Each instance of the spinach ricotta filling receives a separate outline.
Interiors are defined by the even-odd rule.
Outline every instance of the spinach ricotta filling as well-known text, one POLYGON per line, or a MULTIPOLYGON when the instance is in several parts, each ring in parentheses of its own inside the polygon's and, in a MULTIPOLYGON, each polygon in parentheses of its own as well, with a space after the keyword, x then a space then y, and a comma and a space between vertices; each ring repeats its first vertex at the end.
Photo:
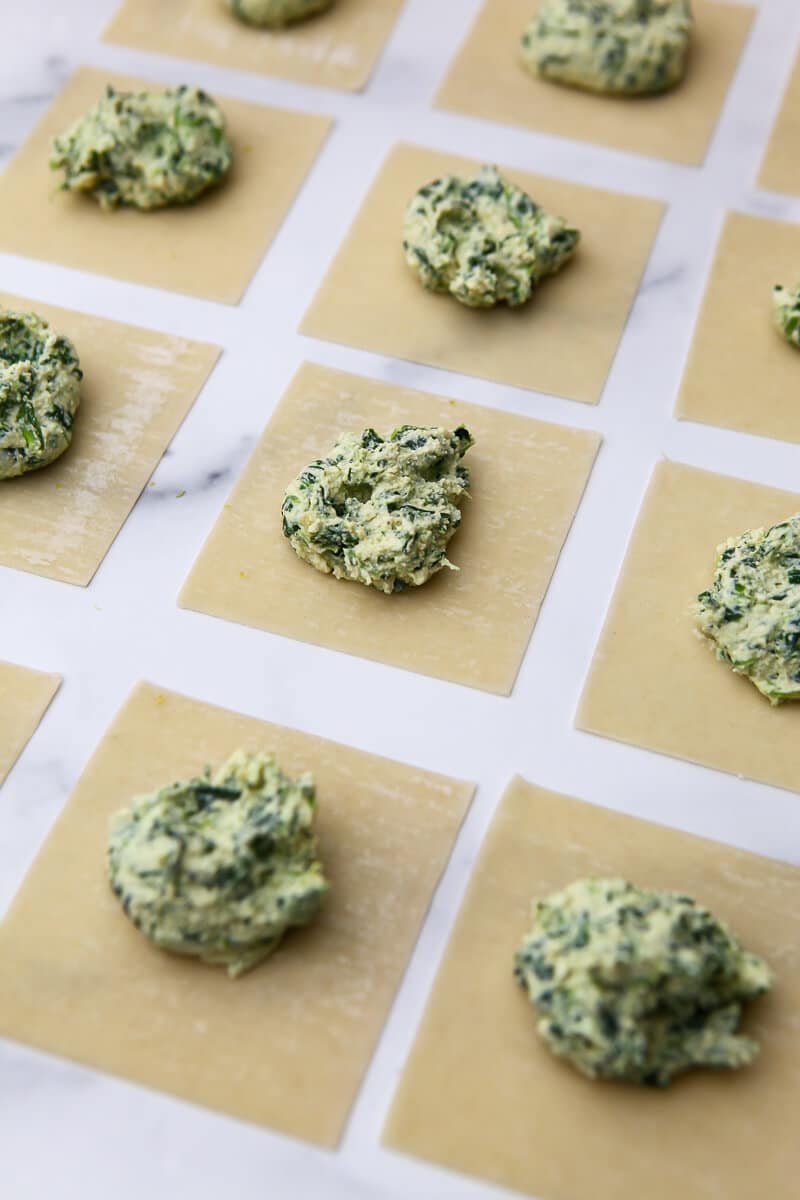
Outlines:
POLYGON ((458 570, 446 557, 446 546, 462 522, 458 503, 468 493, 469 473, 460 461, 474 441, 465 427, 449 430, 405 425, 383 438, 372 429, 339 435, 331 455, 313 462, 288 485, 282 507, 283 532, 299 557, 322 572, 370 586, 388 594, 422 584, 443 568, 458 570))
POLYGON ((334 0, 226 0, 228 6, 237 17, 246 23, 266 28, 280 28, 323 12, 332 6, 334 0))
POLYGON ((232 155, 220 109, 209 95, 197 88, 184 86, 159 92, 119 92, 109 85, 101 101, 60 137, 54 138, 49 167, 66 173, 60 190, 86 192, 108 211, 125 204, 144 210, 190 203, 223 179, 231 165, 232 155))
POLYGON ((313 830, 316 792, 311 774, 293 780, 282 772, 272 754, 237 751, 213 776, 208 767, 201 777, 171 784, 133 799, 130 807, 112 818, 109 846, 110 883, 132 923, 159 948, 175 953, 196 957, 209 964, 226 966, 231 978, 250 970, 275 950, 288 928, 307 924, 317 915, 327 888, 313 830))
POLYGON ((800 347, 800 285, 794 288, 789 288, 781 285, 777 285, 773 288, 772 295, 773 317, 775 325, 786 341, 795 346, 800 347))
POLYGON ((75 415, 80 404, 80 382, 83 377, 75 347, 68 338, 53 331, 48 323, 34 314, 0 309, 0 480, 15 477, 48 465, 66 451, 72 440, 75 415))
POLYGON ((561 218, 549 214, 528 195, 501 176, 495 167, 486 164, 473 180, 447 174, 421 188, 410 201, 405 216, 403 246, 406 261, 428 290, 448 293, 469 307, 488 308, 503 302, 511 306, 524 305, 541 279, 560 270, 574 253, 580 233, 561 218))
POLYGON ((758 1044, 737 1033, 744 1003, 768 991, 774 981, 771 970, 761 958, 742 949, 731 931, 707 910, 685 895, 639 888, 622 879, 581 879, 534 905, 532 928, 516 953, 514 971, 539 1014, 536 1028, 550 1049, 590 1078, 617 1079, 653 1086, 666 1087, 676 1075, 695 1067, 737 1068, 751 1064, 758 1052, 758 1044))
POLYGON ((539 10, 522 36, 522 59, 529 71, 548 80, 591 91, 627 95, 637 95, 661 92, 675 86, 684 76, 693 24, 689 0, 542 0, 539 10))
POLYGON ((772 527, 755 529, 730 539, 718 547, 716 569, 712 586, 698 596, 696 613, 699 630, 714 646, 717 657, 739 674, 745 675, 773 705, 800 698, 800 513, 772 527))

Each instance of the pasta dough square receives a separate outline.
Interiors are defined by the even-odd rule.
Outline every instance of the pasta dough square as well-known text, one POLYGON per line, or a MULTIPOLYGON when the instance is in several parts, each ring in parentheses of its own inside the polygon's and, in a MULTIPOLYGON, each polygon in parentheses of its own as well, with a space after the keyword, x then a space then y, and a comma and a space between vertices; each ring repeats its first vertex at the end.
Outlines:
POLYGON ((778 116, 765 152, 757 182, 759 187, 782 193, 800 195, 800 164, 797 160, 796 148, 800 139, 800 55, 798 55, 782 101, 778 116))
POLYGON ((163 0, 125 0, 103 34, 103 40, 148 51, 286 78, 302 82, 354 91, 361 90, 367 83, 393 27, 403 0, 336 0, 333 10, 281 31, 269 31, 248 26, 227 11, 222 0, 171 0, 168 14, 164 13, 163 0))
POLYGON ((702 0, 692 0, 695 28, 686 76, 678 87, 659 96, 631 98, 594 94, 535 78, 521 65, 520 38, 537 8, 535 0, 486 0, 459 54, 436 96, 438 107, 553 134, 691 165, 702 164, 754 19, 753 7, 702 0))
POLYGON ((676 417, 800 443, 800 412, 795 399, 800 377, 800 352, 782 338, 772 322, 771 291, 776 283, 794 287, 800 279, 800 227, 790 223, 732 212, 727 214, 702 306, 675 411, 676 417))
POLYGON ((61 679, 60 675, 47 673, 6 662, 0 660, 0 783, 1 785, 37 727, 60 685, 61 679))
POLYGON ((405 262, 401 249, 405 207, 419 187, 446 173, 476 173, 480 162, 401 144, 392 149, 303 320, 301 333, 371 351, 590 403, 598 402, 665 209, 661 202, 604 191, 505 168, 511 179, 547 209, 579 227, 583 237, 574 259, 558 274, 543 281, 528 304, 512 309, 502 304, 491 310, 471 310, 448 295, 427 292, 405 262))
POLYGON ((75 342, 84 376, 72 443, 63 456, 47 467, 0 483, 0 564, 84 586, 90 582, 167 447, 205 383, 220 353, 219 347, 172 337, 0 292, 0 305, 23 311, 34 311, 75 342))
POLYGON ((128 281, 237 305, 315 160, 332 123, 327 118, 245 103, 218 95, 234 154, 234 164, 228 179, 192 205, 142 212, 128 207, 105 213, 86 195, 56 191, 61 177, 47 168, 51 142, 99 100, 107 83, 127 91, 167 86, 84 67, 77 70, 0 177, 0 250, 128 281))
POLYGON ((178 602, 183 606, 301 640, 501 694, 510 693, 544 595, 582 495, 599 445, 599 436, 430 395, 304 363, 281 400, 185 584, 178 602), (463 504, 464 522, 450 544, 450 556, 461 571, 441 571, 423 586, 392 595, 319 572, 298 558, 281 532, 281 505, 286 487, 308 463, 332 450, 337 433, 372 427, 384 435, 401 424, 441 425, 449 429, 465 423, 478 443, 466 456, 471 474, 470 499, 463 504))
POLYGON ((708 1200, 712 1195, 731 1200, 792 1200, 796 1193, 798 1149, 791 1113, 800 1083, 800 1044, 797 1033, 800 1004, 800 871, 794 867, 550 792, 516 778, 508 788, 481 851, 383 1136, 392 1147, 548 1200, 708 1200), (620 875, 642 885, 687 892, 731 924, 746 947, 768 958, 779 978, 775 990, 749 1008, 745 1026, 762 1045, 756 1064, 737 1073, 694 1071, 661 1090, 590 1080, 551 1054, 535 1030, 535 1011, 512 975, 512 956, 530 925, 531 900, 589 875, 620 875))
POLYGON ((473 791, 473 786, 141 684, 136 687, 101 742, 0 926, 0 952, 6 967, 0 997, 0 1035, 290 1135, 331 1147, 337 1144, 473 791), (320 918, 306 929, 292 931, 272 959, 235 981, 222 970, 157 950, 128 922, 108 883, 105 867, 108 820, 132 795, 221 762, 237 747, 273 749, 288 774, 311 768, 318 784, 320 848, 331 888, 320 918))
POLYGON ((790 702, 774 709, 751 683, 717 660, 708 643, 695 628, 691 607, 697 595, 713 581, 717 546, 731 536, 782 520, 800 509, 799 495, 674 463, 662 462, 656 468, 631 542, 578 711, 577 725, 584 730, 791 790, 800 791, 800 760, 797 755, 798 707, 790 702))

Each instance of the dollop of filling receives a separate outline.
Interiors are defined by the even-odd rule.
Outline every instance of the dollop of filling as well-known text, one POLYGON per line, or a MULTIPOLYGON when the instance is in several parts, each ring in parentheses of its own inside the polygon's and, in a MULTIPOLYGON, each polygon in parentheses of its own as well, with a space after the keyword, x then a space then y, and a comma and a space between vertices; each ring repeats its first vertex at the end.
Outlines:
POLYGON ((730 539, 718 547, 716 568, 712 586, 697 597, 696 617, 699 630, 712 643, 718 658, 726 663, 737 673, 746 676, 773 705, 800 698, 800 513, 769 528, 759 528, 730 539))
POLYGON ((0 309, 0 480, 12 478, 48 465, 66 451, 72 440, 75 416, 80 402, 80 385, 83 375, 75 347, 67 337, 52 330, 47 322, 33 313, 0 309))
POLYGON ((314 834, 315 786, 310 773, 293 780, 281 770, 272 754, 237 751, 213 775, 208 768, 200 777, 173 783, 136 798, 112 819, 108 857, 111 886, 132 923, 159 948, 225 967, 232 978, 248 971, 276 950, 287 929, 309 923, 317 915, 327 888, 314 834))
POLYGON ((279 29, 322 12, 332 7, 334 0, 225 0, 228 6, 235 16, 245 23, 269 29, 279 29))
POLYGON ((199 88, 184 86, 159 92, 121 92, 109 85, 100 101, 61 136, 54 139, 50 161, 51 170, 64 170, 63 190, 83 192, 93 197, 103 209, 112 210, 124 204, 144 210, 189 203, 222 180, 231 167, 232 153, 225 132, 224 116, 212 98, 199 88))
POLYGON ((448 174, 421 188, 408 203, 404 225, 403 248, 406 261, 427 289, 448 293, 468 307, 487 308, 502 303, 517 307, 529 300, 536 285, 546 276, 557 272, 572 256, 579 240, 579 231, 560 218, 549 214, 528 195, 503 177, 494 166, 485 165, 473 180, 448 174))
POLYGON ((470 473, 460 461, 474 440, 463 426, 451 431, 438 427, 406 426, 396 429, 385 439, 372 429, 339 435, 330 456, 313 461, 288 485, 282 507, 283 532, 299 557, 320 571, 376 588, 387 594, 422 584, 443 568, 456 569, 446 556, 447 545, 461 523, 460 501, 467 493, 470 473))
POLYGON ((527 69, 547 80, 596 92, 633 96, 657 93, 673 87, 684 77, 693 25, 689 0, 542 0, 539 10, 522 35, 522 60, 527 69))
POLYGON ((793 288, 775 285, 772 292, 772 307, 774 324, 785 340, 794 346, 800 347, 800 285, 793 288))
POLYGON ((515 954, 514 972, 538 1012, 537 1030, 550 1049, 590 1078, 617 1079, 653 1086, 667 1086, 675 1076, 694 1067, 737 1068, 751 1064, 759 1051, 756 1042, 737 1033, 744 1003, 766 992, 773 985, 772 971, 761 958, 742 949, 731 931, 709 911, 684 894, 640 888, 622 879, 591 878, 578 881, 534 904, 532 927, 515 954))

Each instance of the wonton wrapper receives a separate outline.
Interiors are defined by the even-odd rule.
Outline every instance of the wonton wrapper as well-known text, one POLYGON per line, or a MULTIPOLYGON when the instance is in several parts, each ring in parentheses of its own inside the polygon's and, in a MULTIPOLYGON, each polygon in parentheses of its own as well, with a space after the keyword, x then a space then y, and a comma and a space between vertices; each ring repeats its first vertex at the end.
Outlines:
POLYGON ((691 609, 698 593, 713 584, 717 547, 731 536, 778 522, 800 510, 799 495, 665 461, 656 466, 630 545, 575 721, 580 729, 800 792, 800 757, 798 751, 800 704, 792 701, 773 708, 750 681, 716 659, 711 643, 697 632, 691 609))
POLYGON ((800 869, 543 790, 518 778, 508 788, 481 851, 383 1136, 390 1146, 549 1200, 734 1200, 794 1200, 800 1158, 792 1115, 800 1085, 800 869), (586 1078, 552 1054, 535 1030, 536 1011, 512 974, 513 955, 530 925, 531 901, 589 875, 625 877, 642 886, 687 892, 731 925, 745 947, 764 956, 777 972, 776 990, 748 1006, 744 1028, 762 1044, 757 1063, 738 1072, 693 1071, 663 1090, 586 1078))
POLYGON ((47 168, 52 138, 63 133, 101 98, 107 82, 122 90, 163 90, 167 85, 83 67, 78 69, 0 176, 0 250, 234 305, 239 301, 307 175, 331 126, 330 119, 234 100, 216 93, 235 159, 228 177, 192 204, 145 212, 126 207, 105 213, 92 197, 57 190, 64 174, 47 168))
POLYGON ((206 1106, 330 1147, 337 1143, 472 794, 473 786, 141 684, 134 690, 97 749, 0 926, 4 982, 0 994, 0 1034, 206 1106), (236 981, 223 970, 158 950, 127 920, 107 881, 108 819, 134 795, 222 762, 238 747, 273 750, 291 776, 310 768, 318 785, 320 853, 331 887, 319 918, 307 929, 291 931, 273 957, 236 981))
POLYGON ((764 155, 757 182, 759 187, 777 192, 800 195, 800 165, 797 148, 800 143, 800 54, 794 64, 791 76, 784 95, 779 113, 764 155))
POLYGON ((599 435, 442 398, 304 363, 285 393, 182 589, 179 602, 183 606, 287 636, 498 693, 509 694, 524 654, 539 608, 584 489, 599 446, 599 435), (309 462, 332 451, 337 433, 374 427, 383 437, 402 424, 440 425, 450 429, 465 423, 477 441, 464 460, 471 473, 470 498, 462 502, 462 525, 448 546, 448 558, 460 568, 458 573, 444 569, 425 584, 392 596, 318 571, 298 558, 281 531, 281 505, 287 486, 309 462))
POLYGON ((489 310, 472 310, 446 294, 427 291, 404 259, 402 248, 404 212, 414 193, 435 178, 448 173, 475 175, 480 162, 403 144, 392 149, 303 320, 301 333, 375 352, 592 403, 599 400, 664 211, 661 202, 600 190, 503 167, 501 171, 553 214, 564 217, 582 232, 576 253, 557 275, 543 279, 528 303, 513 310, 504 304, 489 310))
POLYGON ((61 682, 61 676, 31 669, 7 662, 0 661, 0 785, 4 781, 11 768, 32 736, 59 687, 61 682))
POLYGON ((0 483, 0 564, 82 586, 90 582, 167 447, 205 383, 219 355, 219 347, 161 334, 0 292, 0 306, 35 312, 74 342, 84 375, 72 443, 62 456, 46 467, 0 483))
POLYGON ((691 165, 703 162, 755 14, 751 6, 692 0, 695 23, 686 75, 673 90, 654 96, 620 97, 591 93, 545 81, 530 74, 522 65, 520 38, 538 8, 538 0, 486 0, 435 100, 439 107, 480 117, 691 165))
POLYGON ((676 407, 677 417, 800 443, 800 407, 796 399, 800 385, 800 351, 781 336, 773 321, 772 288, 777 282, 793 288, 800 280, 800 227, 791 223, 731 212, 726 215, 676 407))
POLYGON ((125 0, 105 31, 103 40, 139 49, 292 79, 301 82, 357 91, 366 85, 393 27, 403 0, 336 0, 333 9, 279 31, 269 31, 250 26, 236 18, 221 0, 170 0, 166 13, 163 0, 125 0))

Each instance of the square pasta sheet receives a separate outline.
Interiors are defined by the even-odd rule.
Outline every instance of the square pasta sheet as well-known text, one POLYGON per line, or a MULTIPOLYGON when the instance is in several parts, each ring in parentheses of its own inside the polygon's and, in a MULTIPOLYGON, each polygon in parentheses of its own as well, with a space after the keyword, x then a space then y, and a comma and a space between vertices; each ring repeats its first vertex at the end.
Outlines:
POLYGON ((282 398, 181 592, 180 605, 294 638, 502 694, 510 693, 555 564, 579 503, 599 445, 598 436, 354 376, 305 363, 282 398), (308 463, 331 452, 338 433, 373 427, 383 436, 401 424, 468 426, 477 442, 464 458, 471 471, 470 498, 462 504, 463 521, 447 552, 460 571, 443 570, 423 586, 388 596, 373 589, 319 572, 298 558, 281 531, 281 506, 286 487, 308 463))
POLYGON ((530 74, 521 62, 520 38, 537 9, 538 0, 486 0, 469 34, 435 99, 439 107, 563 136, 693 165, 702 164, 754 17, 753 7, 702 0, 692 0, 695 28, 686 76, 675 89, 654 97, 618 97, 595 94, 545 81, 530 74))
POLYGON ((800 56, 798 54, 786 89, 778 116, 765 152, 757 182, 759 187, 777 192, 800 195, 800 164, 796 150, 800 137, 800 56))
POLYGON ((301 326, 300 332, 358 348, 591 403, 598 402, 664 211, 661 202, 597 189, 506 168, 500 169, 549 211, 566 218, 581 230, 581 242, 573 259, 556 275, 543 280, 528 303, 514 310, 503 304, 491 310, 472 310, 448 295, 426 291, 404 260, 402 249, 404 211, 415 192, 435 178, 448 173, 474 175, 482 165, 476 161, 408 145, 398 145, 389 153, 301 326))
POLYGON ((584 730, 800 792, 800 759, 797 754, 800 705, 789 703, 773 708, 749 681, 716 659, 710 643, 696 630, 692 610, 697 595, 713 582, 717 547, 730 536, 779 522, 800 509, 799 495, 664 461, 656 467, 630 545, 578 711, 577 725, 584 730))
POLYGON ((482 848, 383 1136, 389 1146, 548 1200, 748 1200, 794 1200, 799 1159, 792 1113, 800 1081, 800 869, 548 792, 518 778, 509 787, 482 848), (682 1076, 665 1090, 588 1079, 551 1053, 536 1031, 536 1012, 512 974, 513 954, 530 926, 531 901, 587 876, 623 876, 640 885, 689 893, 731 925, 745 947, 765 956, 777 972, 776 990, 750 1007, 744 1028, 762 1044, 756 1064, 737 1073, 697 1071, 682 1076))
POLYGON ((732 212, 726 215, 676 407, 677 417, 800 443, 800 409, 797 404, 797 391, 800 384, 800 351, 781 336, 773 323, 771 293, 775 283, 793 286, 800 280, 800 225, 732 212))
POLYGON ((0 306, 37 313, 74 342, 84 374, 71 447, 50 466, 0 483, 0 564, 75 584, 88 585, 178 428, 197 397, 219 355, 218 347, 168 336, 0 292, 0 306))
POLYGON ((144 685, 136 687, 93 756, 0 927, 0 946, 7 977, 0 995, 0 1034, 296 1137, 333 1147, 339 1138, 472 793, 472 786, 144 685), (290 932, 274 956, 239 980, 230 980, 225 971, 155 949, 127 920, 106 879, 108 819, 134 795, 201 770, 206 762, 218 765, 238 746, 273 750, 289 775, 312 769, 318 786, 320 851, 331 886, 322 915, 311 927, 290 932))
POLYGON ((105 213, 90 196, 57 191, 64 172, 51 172, 48 167, 51 142, 99 101, 108 82, 120 90, 162 90, 166 85, 88 68, 78 68, 0 177, 0 250, 230 304, 238 303, 315 160, 331 125, 329 119, 234 100, 215 94, 224 115, 235 161, 228 178, 191 205, 144 212, 128 207, 105 213))
POLYGON ((366 86, 402 5, 402 0, 337 0, 332 10, 278 32, 251 27, 233 16, 222 0, 171 0, 165 13, 163 0, 125 0, 105 31, 103 40, 149 51, 287 78, 302 82, 356 91, 366 86))
POLYGON ((60 675, 41 672, 0 660, 0 785, 4 781, 8 773, 36 729, 60 685, 61 679, 60 675))

